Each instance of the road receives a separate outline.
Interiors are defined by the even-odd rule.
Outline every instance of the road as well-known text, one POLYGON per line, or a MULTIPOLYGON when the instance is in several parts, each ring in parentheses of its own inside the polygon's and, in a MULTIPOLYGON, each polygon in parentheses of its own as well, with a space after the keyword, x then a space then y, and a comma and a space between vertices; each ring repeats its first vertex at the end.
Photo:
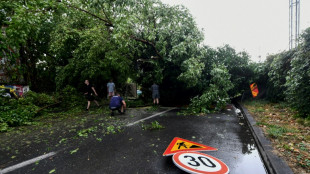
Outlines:
MULTIPOLYGON (((118 173, 139 174, 167 173, 168 174, 185 173, 173 164, 171 156, 161 156, 174 137, 178 137, 216 148, 219 151, 209 151, 201 152, 217 158, 224 162, 229 168, 231 174, 246 174, 250 173, 261 174, 267 173, 256 148, 255 142, 247 125, 243 117, 236 114, 231 104, 223 112, 201 116, 186 116, 178 114, 180 110, 176 109, 166 112, 169 108, 161 108, 158 113, 150 115, 146 113, 135 118, 131 118, 129 113, 125 115, 115 115, 127 123, 124 127, 122 132, 116 134, 112 134, 102 137, 102 141, 96 141, 99 139, 90 138, 75 145, 73 150, 69 148, 60 149, 52 154, 45 154, 50 156, 42 158, 36 158, 26 166, 19 168, 9 168, 13 170, 7 173, 29 173, 33 174, 52 173, 61 173, 65 174, 72 173, 90 174, 101 173, 114 174, 118 173), (155 121, 166 128, 156 130, 142 129, 142 125, 148 125, 155 121), (150 118, 143 121, 139 122, 140 119, 150 118)), ((15 166, 23 162, 21 162, 11 166, 15 166)), ((10 167, 6 167, 2 172, 4 171, 10 167)))

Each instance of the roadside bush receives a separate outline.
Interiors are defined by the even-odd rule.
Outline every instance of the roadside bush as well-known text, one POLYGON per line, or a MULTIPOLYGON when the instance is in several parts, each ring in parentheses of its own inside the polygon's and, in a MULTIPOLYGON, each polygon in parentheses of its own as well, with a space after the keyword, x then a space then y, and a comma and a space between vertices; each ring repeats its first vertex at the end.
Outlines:
POLYGON ((292 61, 292 68, 289 72, 289 76, 288 74, 287 79, 286 85, 287 87, 286 94, 286 99, 292 108, 296 109, 298 112, 300 116, 305 118, 310 116, 310 84, 309 86, 310 78, 310 60, 308 57, 307 59, 302 56, 297 56, 299 57, 295 57, 292 61))
POLYGON ((27 123, 32 121, 35 116, 36 116, 39 109, 45 106, 52 104, 56 102, 55 98, 46 94, 34 93, 36 92, 29 91, 25 96, 24 94, 24 98, 15 99, 0 97, 0 132, 8 131, 9 127, 10 127, 23 125, 27 123))
POLYGON ((310 27, 302 34, 303 41, 301 46, 295 56, 291 62, 291 68, 286 78, 286 82, 285 86, 287 87, 286 94, 286 99, 292 108, 296 109, 301 117, 305 118, 310 116, 310 106, 309 108, 310 102, 310 65, 310 27))
POLYGON ((25 124, 27 122, 29 122, 34 118, 39 107, 30 102, 25 99, 22 98, 17 100, 16 99, 12 99, 0 98, 1 102, 0 106, 0 110, 2 111, 0 114, 0 131, 2 132, 7 130, 9 126, 17 126, 25 124))
POLYGON ((294 49, 289 51, 282 52, 278 54, 268 56, 266 61, 264 63, 265 68, 261 70, 263 70, 262 76, 263 84, 265 80, 267 89, 266 96, 268 101, 275 102, 280 102, 285 101, 291 108, 295 109, 298 113, 298 117, 306 118, 310 118, 310 88, 309 84, 310 80, 310 27, 303 32, 301 36, 300 45, 294 49), (266 78, 266 73, 268 75, 266 78))
POLYGON ((50 105, 54 104, 62 100, 62 107, 72 107, 83 104, 84 97, 74 88, 70 86, 66 86, 62 91, 54 96, 52 96, 42 93, 37 93, 30 90, 23 98, 15 99, 0 97, 0 132, 6 131, 11 127, 16 126, 20 126, 28 123, 32 121, 35 116, 37 116, 39 110, 44 107, 50 105))
POLYGON ((272 59, 272 61, 269 68, 268 77, 269 77, 268 82, 269 86, 268 90, 268 94, 267 96, 269 100, 273 102, 277 102, 284 101, 285 97, 285 92, 286 88, 285 84, 286 82, 286 78, 288 74, 288 72, 291 68, 291 62, 290 62, 295 52, 296 51, 288 51, 267 57, 270 59, 272 59))
POLYGON ((71 107, 78 106, 84 103, 85 103, 85 98, 82 94, 77 91, 77 89, 69 85, 68 84, 65 88, 60 91, 57 95, 58 100, 61 101, 61 106, 64 107, 71 107))
POLYGON ((46 94, 42 93, 37 93, 32 91, 28 91, 30 92, 27 92, 25 96, 23 96, 25 97, 20 99, 20 102, 25 103, 31 103, 36 105, 37 106, 41 107, 52 104, 56 102, 56 99, 52 96, 50 96, 46 94))
POLYGON ((7 123, 0 123, 0 132, 4 132, 7 131, 9 127, 7 123))

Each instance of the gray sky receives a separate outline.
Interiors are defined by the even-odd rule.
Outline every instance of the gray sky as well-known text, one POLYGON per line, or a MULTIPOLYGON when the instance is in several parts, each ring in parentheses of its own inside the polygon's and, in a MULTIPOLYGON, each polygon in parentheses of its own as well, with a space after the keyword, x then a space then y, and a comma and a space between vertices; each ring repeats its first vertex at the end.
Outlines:
MULTIPOLYGON (((189 9, 199 27, 204 30, 205 40, 205 44, 214 48, 228 44, 238 51, 245 51, 249 53, 252 60, 259 61, 259 55, 261 55, 261 61, 265 60, 266 56, 269 54, 277 53, 289 49, 289 0, 161 0, 163 3, 171 5, 183 5, 189 9)), ((301 32, 308 27, 310 27, 310 0, 301 0, 300 19, 300 24, 301 32)))

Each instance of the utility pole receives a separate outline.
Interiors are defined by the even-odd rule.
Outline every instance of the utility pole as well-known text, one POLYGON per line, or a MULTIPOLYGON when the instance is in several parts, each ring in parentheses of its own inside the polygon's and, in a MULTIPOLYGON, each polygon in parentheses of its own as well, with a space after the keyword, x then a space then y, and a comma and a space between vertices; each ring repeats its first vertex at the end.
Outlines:
POLYGON ((298 46, 298 40, 300 28, 300 0, 289 0, 289 49, 292 49, 298 46))

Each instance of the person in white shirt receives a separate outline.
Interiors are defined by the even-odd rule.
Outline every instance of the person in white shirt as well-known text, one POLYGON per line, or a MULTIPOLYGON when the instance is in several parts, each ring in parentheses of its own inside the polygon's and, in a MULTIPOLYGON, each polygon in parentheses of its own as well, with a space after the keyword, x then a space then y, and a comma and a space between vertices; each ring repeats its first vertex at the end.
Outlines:
POLYGON ((110 98, 114 96, 115 88, 115 83, 114 85, 112 78, 108 84, 107 82, 107 91, 109 100, 112 99, 110 98))

